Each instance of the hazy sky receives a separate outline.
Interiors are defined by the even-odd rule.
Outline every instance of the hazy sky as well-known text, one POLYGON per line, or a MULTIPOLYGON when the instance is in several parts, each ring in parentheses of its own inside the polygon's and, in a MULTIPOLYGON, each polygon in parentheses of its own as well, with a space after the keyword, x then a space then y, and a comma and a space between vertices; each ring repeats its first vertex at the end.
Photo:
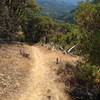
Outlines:
MULTIPOLYGON (((75 4, 75 6, 78 2, 82 1, 86 1, 87 0, 51 0, 55 2, 56 1, 56 2, 59 1, 63 1, 67 3, 75 4)), ((51 1, 49 0, 42 0, 45 1, 51 1)), ((43 1, 41 0, 36 0, 39 1, 43 1)))
MULTIPOLYGON (((85 0, 56 0, 56 1, 65 1, 73 4, 77 4, 78 2, 80 2, 80 1, 85 1, 85 0)), ((45 1, 50 1, 50 0, 45 0, 45 1)), ((39 1, 42 1, 42 0, 39 0, 39 1)), ((44 1, 44 0, 43 1, 44 1)), ((54 1, 55 1, 55 0, 54 1)))
POLYGON ((81 1, 86 1, 84 0, 63 0, 65 1, 72 2, 70 3, 75 3, 75 4, 81 1))

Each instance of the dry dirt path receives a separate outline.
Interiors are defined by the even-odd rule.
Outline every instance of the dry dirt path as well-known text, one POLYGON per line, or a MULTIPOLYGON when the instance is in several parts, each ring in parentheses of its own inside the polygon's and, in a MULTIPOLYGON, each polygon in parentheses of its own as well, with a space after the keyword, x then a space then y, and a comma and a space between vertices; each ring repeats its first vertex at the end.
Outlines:
POLYGON ((47 63, 48 62, 47 55, 45 55, 45 53, 41 51, 38 47, 32 47, 32 53, 34 61, 32 64, 33 66, 31 73, 31 79, 29 79, 30 82, 28 88, 25 92, 20 98, 20 100, 69 100, 69 97, 66 95, 64 93, 61 85, 63 85, 58 83, 54 80, 56 80, 56 76, 53 71, 52 71, 47 63))

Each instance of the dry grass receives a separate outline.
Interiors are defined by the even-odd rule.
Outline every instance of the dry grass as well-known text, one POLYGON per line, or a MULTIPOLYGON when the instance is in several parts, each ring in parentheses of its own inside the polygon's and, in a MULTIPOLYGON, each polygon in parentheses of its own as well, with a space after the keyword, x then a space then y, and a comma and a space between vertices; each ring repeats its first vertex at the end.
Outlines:
POLYGON ((80 57, 75 57, 68 55, 63 54, 63 52, 59 50, 56 50, 52 51, 54 50, 49 50, 48 48, 41 46, 36 46, 41 49, 41 50, 45 55, 46 57, 47 55, 47 59, 50 64, 51 61, 53 65, 58 57, 58 61, 60 62, 64 62, 64 61, 68 63, 75 64, 75 63, 79 58, 80 57))
POLYGON ((15 95, 19 93, 19 95, 22 91, 19 90, 24 90, 25 85, 27 85, 27 80, 30 73, 30 69, 31 67, 30 62, 31 60, 27 58, 21 56, 19 52, 20 49, 23 49, 25 52, 27 49, 27 52, 32 52, 27 48, 29 47, 25 45, 23 46, 19 44, 9 44, 11 45, 5 44, 1 44, 0 47, 0 100, 18 100, 18 96, 15 95), (12 98, 14 97, 14 99, 10 99, 12 98))

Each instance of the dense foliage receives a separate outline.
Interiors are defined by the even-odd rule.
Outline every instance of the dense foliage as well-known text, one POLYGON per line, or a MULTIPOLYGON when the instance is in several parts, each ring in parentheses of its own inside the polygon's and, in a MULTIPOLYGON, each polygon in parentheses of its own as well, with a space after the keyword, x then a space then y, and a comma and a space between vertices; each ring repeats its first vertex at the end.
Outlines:
POLYGON ((1 1, 0 2, 0 31, 1 35, 0 36, 5 38, 5 37, 9 39, 10 40, 14 39, 16 37, 16 33, 18 29, 18 27, 20 24, 22 20, 24 13, 24 8, 25 10, 27 0, 20 0, 22 1, 16 0, 3 0, 1 1))
POLYGON ((89 61, 91 61, 92 64, 99 64, 100 66, 100 51, 99 53, 100 49, 100 4, 83 3, 82 3, 80 4, 79 4, 76 14, 76 23, 78 24, 81 34, 81 38, 80 43, 81 41, 81 45, 80 47, 84 56, 87 56, 89 61))
POLYGON ((35 10, 37 6, 34 2, 33 0, 4 0, 0 1, 0 37, 5 39, 6 38, 8 40, 16 40, 16 39, 18 36, 17 32, 18 32, 21 26, 26 13, 27 8, 28 9, 32 9, 35 10))

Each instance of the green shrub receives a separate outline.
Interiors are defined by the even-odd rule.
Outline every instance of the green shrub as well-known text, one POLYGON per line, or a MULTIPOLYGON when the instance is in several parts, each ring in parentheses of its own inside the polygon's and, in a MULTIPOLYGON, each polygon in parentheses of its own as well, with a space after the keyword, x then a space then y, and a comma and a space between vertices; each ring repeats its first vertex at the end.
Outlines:
POLYGON ((77 68, 77 72, 75 74, 76 81, 81 82, 79 81, 88 82, 93 82, 97 80, 99 78, 100 78, 98 70, 99 69, 95 66, 91 66, 91 65, 87 63, 88 64, 79 62, 76 68, 77 68))
POLYGON ((19 41, 23 41, 21 42, 25 41, 25 35, 23 34, 19 34, 18 37, 19 41))

